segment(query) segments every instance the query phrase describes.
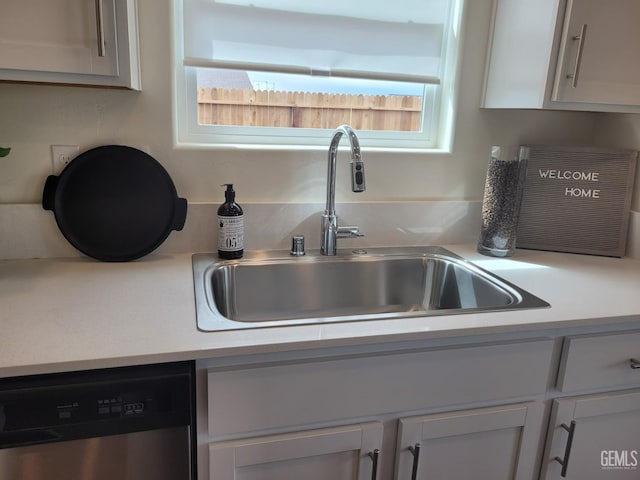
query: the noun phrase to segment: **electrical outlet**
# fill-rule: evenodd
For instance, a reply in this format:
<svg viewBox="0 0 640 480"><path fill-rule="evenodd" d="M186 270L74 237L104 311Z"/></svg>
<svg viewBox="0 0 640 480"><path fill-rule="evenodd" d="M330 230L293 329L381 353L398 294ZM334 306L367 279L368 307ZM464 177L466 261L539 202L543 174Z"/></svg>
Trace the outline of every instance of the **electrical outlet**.
<svg viewBox="0 0 640 480"><path fill-rule="evenodd" d="M52 153L52 167L54 175L59 175L67 164L74 158L78 155L79 151L79 145L51 145Z"/></svg>

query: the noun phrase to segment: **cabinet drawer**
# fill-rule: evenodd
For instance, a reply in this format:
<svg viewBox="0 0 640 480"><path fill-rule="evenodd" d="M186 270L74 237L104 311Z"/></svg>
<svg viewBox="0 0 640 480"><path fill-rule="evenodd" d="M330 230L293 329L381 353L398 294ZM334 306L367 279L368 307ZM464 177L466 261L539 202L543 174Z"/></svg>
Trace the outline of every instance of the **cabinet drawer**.
<svg viewBox="0 0 640 480"><path fill-rule="evenodd" d="M640 385L640 368L633 368L632 359L640 360L640 331L635 331L604 335L586 335L565 337L557 385L558 389L565 392L591 389L631 387Z"/></svg>
<svg viewBox="0 0 640 480"><path fill-rule="evenodd" d="M208 370L208 427L210 435L215 436L266 430L320 422L337 421L387 413L535 395L544 392L548 385L553 341L548 339L537 339L518 343L488 344L425 350L313 360L295 364L285 363L269 364L233 370L212 368Z"/></svg>

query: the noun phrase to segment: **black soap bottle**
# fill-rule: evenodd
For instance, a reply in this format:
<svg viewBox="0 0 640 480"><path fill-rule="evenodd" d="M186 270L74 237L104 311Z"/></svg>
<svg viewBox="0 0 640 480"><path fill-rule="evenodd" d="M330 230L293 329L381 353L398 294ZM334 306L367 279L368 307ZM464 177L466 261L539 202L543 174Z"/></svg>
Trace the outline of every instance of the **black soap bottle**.
<svg viewBox="0 0 640 480"><path fill-rule="evenodd" d="M233 189L233 184L225 184L221 186L226 186L225 197L225 202L219 207L217 212L218 226L218 256L223 259L238 259L242 257L244 252L244 244L243 240L244 232L244 218L242 209L235 201L235 192Z"/></svg>

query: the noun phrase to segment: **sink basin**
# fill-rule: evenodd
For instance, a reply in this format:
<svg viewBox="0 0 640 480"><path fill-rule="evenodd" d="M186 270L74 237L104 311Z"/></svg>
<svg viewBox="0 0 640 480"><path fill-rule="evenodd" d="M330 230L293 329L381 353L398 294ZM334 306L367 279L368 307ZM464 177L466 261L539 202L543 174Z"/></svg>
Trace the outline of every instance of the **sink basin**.
<svg viewBox="0 0 640 480"><path fill-rule="evenodd" d="M375 248L357 252L345 251L334 257L315 255L292 257L285 252L252 252L240 260L219 260L214 254L195 254L193 260L198 328L207 331L265 327L302 324L371 320L511 309L548 307L547 303L512 284L466 261L457 255L441 247L411 247L407 248Z"/></svg>

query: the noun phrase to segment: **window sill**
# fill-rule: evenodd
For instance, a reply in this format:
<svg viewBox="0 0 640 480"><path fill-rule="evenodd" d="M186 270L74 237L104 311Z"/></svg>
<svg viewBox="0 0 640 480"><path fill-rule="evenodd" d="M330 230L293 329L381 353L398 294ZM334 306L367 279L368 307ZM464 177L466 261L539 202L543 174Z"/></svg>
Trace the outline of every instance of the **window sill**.
<svg viewBox="0 0 640 480"><path fill-rule="evenodd" d="M283 144L216 144L184 142L174 142L174 149L178 150L227 151L231 150L244 151L280 151L293 152L297 151L306 152L327 152L331 140L328 136L326 145L299 145L293 144L289 145ZM361 143L362 152L381 153L412 154L429 155L447 155L452 153L450 149L436 148L400 147L388 147L366 146Z"/></svg>

